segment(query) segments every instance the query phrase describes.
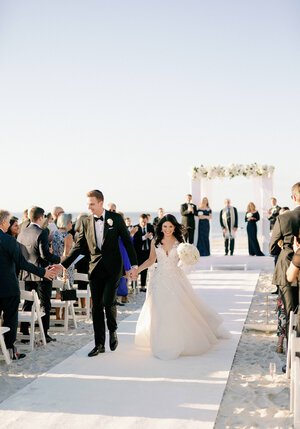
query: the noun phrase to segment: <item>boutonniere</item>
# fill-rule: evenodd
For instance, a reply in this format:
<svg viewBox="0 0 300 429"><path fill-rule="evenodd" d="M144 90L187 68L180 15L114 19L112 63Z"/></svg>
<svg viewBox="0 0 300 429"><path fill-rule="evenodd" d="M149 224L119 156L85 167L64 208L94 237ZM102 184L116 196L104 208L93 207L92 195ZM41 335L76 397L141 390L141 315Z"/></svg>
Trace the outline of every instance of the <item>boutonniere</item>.
<svg viewBox="0 0 300 429"><path fill-rule="evenodd" d="M113 226L113 221L110 217L108 220L107 218L107 223L110 227Z"/></svg>

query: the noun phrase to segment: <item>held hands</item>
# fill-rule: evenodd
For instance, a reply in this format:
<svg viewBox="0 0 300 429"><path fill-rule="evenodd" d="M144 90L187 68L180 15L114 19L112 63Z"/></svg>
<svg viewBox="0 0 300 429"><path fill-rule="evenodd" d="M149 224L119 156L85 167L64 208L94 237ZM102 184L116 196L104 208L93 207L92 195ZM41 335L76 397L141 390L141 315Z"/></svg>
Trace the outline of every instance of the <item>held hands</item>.
<svg viewBox="0 0 300 429"><path fill-rule="evenodd" d="M48 280L52 280L56 277L56 273L55 272L52 268L53 267L49 266L45 268L45 273L43 278L44 278Z"/></svg>
<svg viewBox="0 0 300 429"><path fill-rule="evenodd" d="M130 280L136 281L138 277L138 269L133 267L128 271L126 272L126 276L128 276Z"/></svg>

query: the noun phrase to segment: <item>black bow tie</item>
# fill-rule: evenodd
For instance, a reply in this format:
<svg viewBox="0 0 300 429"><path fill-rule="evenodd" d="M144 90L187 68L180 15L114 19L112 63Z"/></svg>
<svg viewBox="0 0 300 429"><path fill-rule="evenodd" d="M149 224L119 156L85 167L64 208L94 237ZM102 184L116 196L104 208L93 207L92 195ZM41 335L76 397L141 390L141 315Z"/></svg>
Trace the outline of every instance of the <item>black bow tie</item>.
<svg viewBox="0 0 300 429"><path fill-rule="evenodd" d="M103 221L103 216L99 216L101 217L94 217L95 222L97 222L99 220Z"/></svg>

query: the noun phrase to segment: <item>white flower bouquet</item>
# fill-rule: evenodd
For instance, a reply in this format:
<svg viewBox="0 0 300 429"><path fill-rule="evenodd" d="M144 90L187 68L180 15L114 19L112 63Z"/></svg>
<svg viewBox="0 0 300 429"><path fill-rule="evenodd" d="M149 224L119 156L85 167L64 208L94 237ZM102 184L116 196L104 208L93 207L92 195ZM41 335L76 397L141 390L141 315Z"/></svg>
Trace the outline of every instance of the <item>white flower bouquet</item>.
<svg viewBox="0 0 300 429"><path fill-rule="evenodd" d="M196 264L199 260L200 259L200 255L198 250L193 244L185 243L180 243L177 248L177 253L181 262L186 265L192 265Z"/></svg>

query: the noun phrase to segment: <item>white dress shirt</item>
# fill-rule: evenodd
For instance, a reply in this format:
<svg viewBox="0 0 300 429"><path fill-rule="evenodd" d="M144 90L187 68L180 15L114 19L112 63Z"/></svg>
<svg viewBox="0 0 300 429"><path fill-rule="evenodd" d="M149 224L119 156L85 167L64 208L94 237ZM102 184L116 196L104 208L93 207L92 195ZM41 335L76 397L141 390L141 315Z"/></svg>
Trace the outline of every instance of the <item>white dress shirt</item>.
<svg viewBox="0 0 300 429"><path fill-rule="evenodd" d="M101 251L101 249L103 241L104 228L105 216L105 210L103 210L103 212L101 216L103 216L103 220L104 221L100 220L95 221L95 230L97 246ZM95 216L93 217L97 217L99 216Z"/></svg>

